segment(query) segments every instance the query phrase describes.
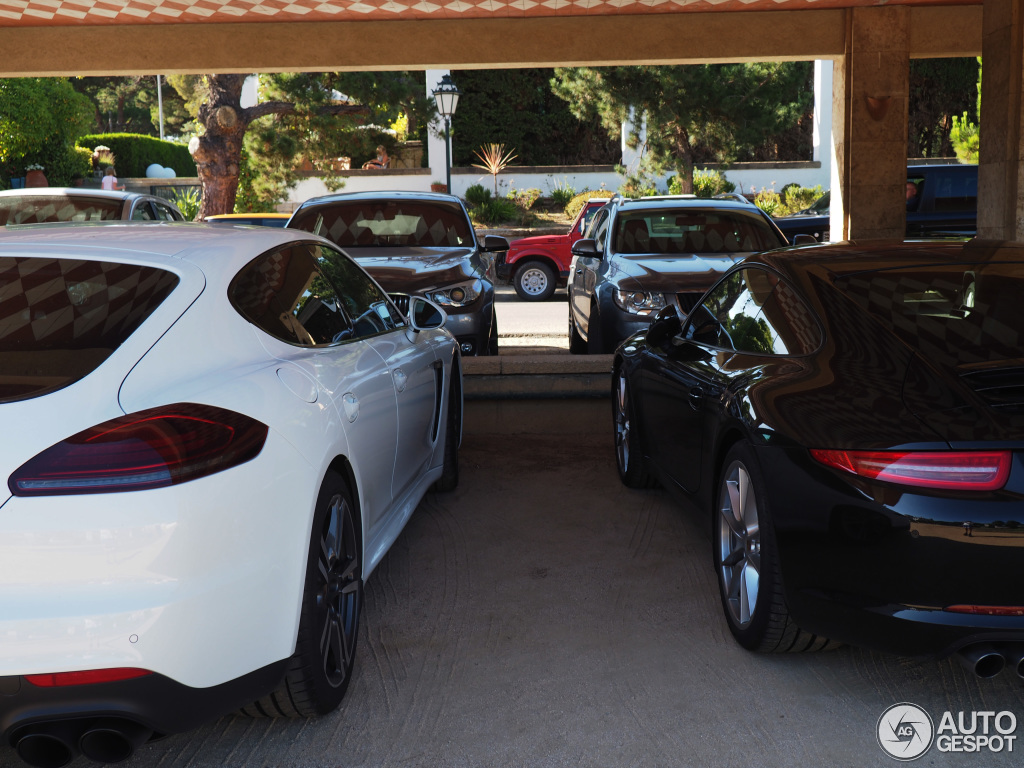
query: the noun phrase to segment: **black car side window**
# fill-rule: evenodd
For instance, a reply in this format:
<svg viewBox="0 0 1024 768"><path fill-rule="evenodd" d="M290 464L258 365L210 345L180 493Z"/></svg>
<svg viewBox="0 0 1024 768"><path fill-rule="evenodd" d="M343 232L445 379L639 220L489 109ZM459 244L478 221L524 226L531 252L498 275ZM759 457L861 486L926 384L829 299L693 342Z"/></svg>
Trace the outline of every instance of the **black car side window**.
<svg viewBox="0 0 1024 768"><path fill-rule="evenodd" d="M745 268L731 273L716 286L694 313L689 332L692 340L708 346L752 354L773 354L774 333L769 324L760 316L762 307L771 295L779 280L773 273L757 268Z"/></svg>
<svg viewBox="0 0 1024 768"><path fill-rule="evenodd" d="M770 297L764 302L759 317L772 329L772 347L774 354L795 356L809 354L817 349L822 343L821 327L817 318L809 307L786 280L780 279Z"/></svg>
<svg viewBox="0 0 1024 768"><path fill-rule="evenodd" d="M353 328L353 338L363 338L405 327L405 320L386 294L352 259L340 252L325 246L316 246L316 255L318 264L335 288L345 311L352 320Z"/></svg>
<svg viewBox="0 0 1024 768"><path fill-rule="evenodd" d="M229 287L229 297L233 305L244 317L267 333L283 341L301 346L312 346L336 343L353 337L353 325L346 316L331 283L318 268L312 251L318 246L295 245L258 256L238 273Z"/></svg>

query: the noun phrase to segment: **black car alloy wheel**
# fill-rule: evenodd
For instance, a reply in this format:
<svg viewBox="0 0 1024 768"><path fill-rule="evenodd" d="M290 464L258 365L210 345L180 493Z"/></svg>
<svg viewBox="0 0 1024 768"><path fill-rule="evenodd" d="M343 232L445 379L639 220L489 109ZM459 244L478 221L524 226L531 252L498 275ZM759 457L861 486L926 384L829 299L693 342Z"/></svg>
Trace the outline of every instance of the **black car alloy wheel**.
<svg viewBox="0 0 1024 768"><path fill-rule="evenodd" d="M656 484L644 467L642 457L642 449L638 426L634 414L634 405L631 399L626 372L620 367L613 378L612 391L612 409L617 465L620 478L624 485L631 488L650 488Z"/></svg>

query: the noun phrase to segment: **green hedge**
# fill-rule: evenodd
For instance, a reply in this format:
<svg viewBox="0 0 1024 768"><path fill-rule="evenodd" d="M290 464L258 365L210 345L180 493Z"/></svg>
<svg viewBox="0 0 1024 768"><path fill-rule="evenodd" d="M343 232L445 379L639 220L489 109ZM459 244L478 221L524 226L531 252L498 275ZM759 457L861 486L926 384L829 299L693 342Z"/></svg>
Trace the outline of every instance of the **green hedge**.
<svg viewBox="0 0 1024 768"><path fill-rule="evenodd" d="M116 174L120 177L145 177L147 167L154 163L173 169L178 177L193 177L197 175L196 165L189 152L187 146L143 135L123 133L85 135L77 140L77 145L91 150L98 146L106 146L114 153Z"/></svg>

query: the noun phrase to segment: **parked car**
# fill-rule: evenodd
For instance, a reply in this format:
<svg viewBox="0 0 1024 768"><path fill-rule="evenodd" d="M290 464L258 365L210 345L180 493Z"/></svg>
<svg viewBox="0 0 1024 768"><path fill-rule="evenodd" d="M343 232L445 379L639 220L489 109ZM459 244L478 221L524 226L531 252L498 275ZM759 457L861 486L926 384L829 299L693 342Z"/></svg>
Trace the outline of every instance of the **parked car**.
<svg viewBox="0 0 1024 768"><path fill-rule="evenodd" d="M499 255L496 265L498 282L504 284L511 283L522 300L541 301L549 299L558 287L566 287L572 255L570 250L573 243L582 238L597 211L608 202L608 198L596 198L588 201L580 211L567 233L562 235L539 235L510 241L508 253L503 257Z"/></svg>
<svg viewBox="0 0 1024 768"><path fill-rule="evenodd" d="M205 221L216 224L237 225L252 225L276 227L285 227L291 215L284 213L245 213L239 214L233 213L231 214L218 214L205 217Z"/></svg>
<svg viewBox="0 0 1024 768"><path fill-rule="evenodd" d="M701 199L690 196L660 196L635 200L616 197L598 212L585 238L574 243L569 290L569 346L572 353L605 353L613 351L621 340L647 327L658 310L671 305L687 314L716 279L748 254L785 246L786 239L766 214L750 203L719 199Z"/></svg>
<svg viewBox="0 0 1024 768"><path fill-rule="evenodd" d="M150 221L183 221L184 217L178 208L168 200L152 195L122 191L111 191L77 188L44 188L35 188L0 191L0 226L26 224L80 221Z"/></svg>
<svg viewBox="0 0 1024 768"><path fill-rule="evenodd" d="M392 545L428 487L453 488L457 482L462 413L460 356L437 305L416 296L406 319L363 269L326 240L298 231L187 224L58 225L0 230L0 433L0 470L6 492L0 498L0 736L33 766L62 766L80 752L97 763L122 761L147 739L182 731L240 707L263 715L308 717L337 708L351 679L364 582Z"/></svg>
<svg viewBox="0 0 1024 768"><path fill-rule="evenodd" d="M478 239L464 205L458 197L444 194L387 191L338 194L314 198L302 204L289 221L286 227L312 232L330 239L366 269L404 311L411 295L422 295L441 305L447 313L446 327L458 341L464 355L498 354L498 331L494 308L494 254L509 250L508 241L504 237L486 236L483 242Z"/></svg>
<svg viewBox="0 0 1024 768"><path fill-rule="evenodd" d="M613 373L613 415L619 473L627 487L644 487L655 481L692 500L710 517L714 559L727 626L741 646L760 651L815 650L835 640L914 656L962 653L980 675L996 674L1007 661L1024 676L1024 606L1018 581L1024 561L1024 371L1024 246L1015 243L935 241L868 245L813 246L753 256L723 276L685 319L667 308L644 333L629 338L615 354Z"/></svg>
<svg viewBox="0 0 1024 768"><path fill-rule="evenodd" d="M977 165L914 165L907 168L906 236L912 238L949 236L954 237L973 236L976 232L977 206ZM820 241L828 241L830 237L829 195L827 194L803 212L774 220L791 243L796 235L809 235Z"/></svg>

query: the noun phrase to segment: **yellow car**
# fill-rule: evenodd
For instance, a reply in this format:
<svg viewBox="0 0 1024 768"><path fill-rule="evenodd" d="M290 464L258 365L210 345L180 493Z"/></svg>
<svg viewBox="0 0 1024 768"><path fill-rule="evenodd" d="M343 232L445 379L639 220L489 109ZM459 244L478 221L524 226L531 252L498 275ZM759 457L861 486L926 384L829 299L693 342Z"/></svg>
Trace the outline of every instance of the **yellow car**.
<svg viewBox="0 0 1024 768"><path fill-rule="evenodd" d="M246 213L234 214L219 214L206 217L205 221L214 223L258 225L283 228L292 214L282 213Z"/></svg>

